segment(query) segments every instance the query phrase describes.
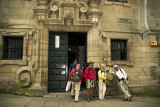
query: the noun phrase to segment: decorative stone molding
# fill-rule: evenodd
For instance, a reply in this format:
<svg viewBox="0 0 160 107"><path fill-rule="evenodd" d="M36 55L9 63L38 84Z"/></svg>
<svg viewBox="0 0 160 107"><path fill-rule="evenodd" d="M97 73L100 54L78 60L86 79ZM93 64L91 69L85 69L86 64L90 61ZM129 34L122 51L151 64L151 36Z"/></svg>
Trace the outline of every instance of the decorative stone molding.
<svg viewBox="0 0 160 107"><path fill-rule="evenodd" d="M25 66L20 68L16 71L15 75L14 79L15 79L16 84L20 86L21 87L29 87L31 84L31 67Z"/></svg>
<svg viewBox="0 0 160 107"><path fill-rule="evenodd" d="M31 85L31 76L34 70L35 73L39 68L39 47L39 40L38 31L37 27L33 26L30 28L27 29L29 30L15 29L17 30L12 29L8 29L4 31L0 31L0 43L2 43L2 37L5 36L16 36L23 37L23 56L22 60L1 60L0 58L0 65L10 64L16 65L20 65L21 67L17 70L15 74L15 78L14 78L17 85L21 87L30 87ZM36 56L35 57L35 58L32 57ZM17 32L18 31L20 32Z"/></svg>
<svg viewBox="0 0 160 107"><path fill-rule="evenodd" d="M47 8L47 0L37 0L37 4L36 9L32 10L34 11L36 16L37 16L37 20L39 21L47 19L46 18L48 13Z"/></svg>
<svg viewBox="0 0 160 107"><path fill-rule="evenodd" d="M132 39L132 37L128 36L124 35L126 36L122 35L124 36L119 36L119 35L115 33L107 32L101 30L99 31L100 33L100 38L101 36L103 41L103 38L106 38L107 46L107 55L103 57L103 59L106 63L106 66L110 67L114 67L112 66L116 64L123 66L134 66L133 61L133 57L132 59L131 52L131 51L133 51L128 49L131 49ZM117 39L128 40L127 45L127 50L128 50L130 51L128 51L127 56L127 60L125 61L112 61L111 58L111 47L110 49L111 43L111 39Z"/></svg>
<svg viewBox="0 0 160 107"><path fill-rule="evenodd" d="M107 35L105 31L104 33L101 29L99 32L99 36L101 37L103 41L106 41L107 37Z"/></svg>
<svg viewBox="0 0 160 107"><path fill-rule="evenodd" d="M18 32L15 30L6 29L1 31L0 32L0 40L1 46L3 42L3 36L8 36L15 37L16 36L23 37L23 56L21 60L3 60L2 55L1 53L0 60L0 65L5 65L9 64L14 65L27 65L27 48L28 44L27 46L28 42L27 44L28 36L28 31L24 30L26 31L22 30L18 30L20 31ZM1 49L0 50L2 50L3 53L2 46Z"/></svg>
<svg viewBox="0 0 160 107"><path fill-rule="evenodd" d="M37 8L34 11L36 15L38 20L44 20L44 24L49 25L53 25L62 26L66 25L67 26L73 25L74 26L86 26L91 27L96 23L98 23L98 19L101 17L102 13L100 12L99 5L101 1L102 0L50 0L50 2L48 2L44 0L39 0L37 4ZM92 18L96 18L97 20L95 21L94 22Z"/></svg>

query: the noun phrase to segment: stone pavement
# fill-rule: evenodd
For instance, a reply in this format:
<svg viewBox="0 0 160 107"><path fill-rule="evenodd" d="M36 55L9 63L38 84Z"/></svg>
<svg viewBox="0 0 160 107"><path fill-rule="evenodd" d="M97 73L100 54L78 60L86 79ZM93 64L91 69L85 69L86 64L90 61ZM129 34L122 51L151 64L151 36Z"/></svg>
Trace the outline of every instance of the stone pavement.
<svg viewBox="0 0 160 107"><path fill-rule="evenodd" d="M122 101L122 96L110 98L107 99L107 101L99 101L97 96L95 99L97 100L91 102L87 102L83 93L82 95L81 93L80 97L80 101L77 103L74 102L74 99L71 98L70 93L49 93L49 94L42 97L32 97L22 96L10 94L0 94L0 107L117 107L115 106L120 107L160 107L160 98L144 97L135 97L133 98L133 102L126 102Z"/></svg>

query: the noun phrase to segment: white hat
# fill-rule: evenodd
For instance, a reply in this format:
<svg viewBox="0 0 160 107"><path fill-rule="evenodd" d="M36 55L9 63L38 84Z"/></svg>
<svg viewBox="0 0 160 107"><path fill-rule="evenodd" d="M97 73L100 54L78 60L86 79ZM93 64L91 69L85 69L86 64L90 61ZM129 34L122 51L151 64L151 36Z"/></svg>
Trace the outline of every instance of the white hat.
<svg viewBox="0 0 160 107"><path fill-rule="evenodd" d="M117 65L112 66L115 68L116 68L119 66Z"/></svg>

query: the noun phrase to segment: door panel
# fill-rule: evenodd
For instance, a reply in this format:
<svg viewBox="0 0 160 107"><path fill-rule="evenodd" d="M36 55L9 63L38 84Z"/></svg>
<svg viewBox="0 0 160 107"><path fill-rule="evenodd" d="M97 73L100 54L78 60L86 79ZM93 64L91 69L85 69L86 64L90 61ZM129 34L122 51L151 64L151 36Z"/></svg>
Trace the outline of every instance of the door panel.
<svg viewBox="0 0 160 107"><path fill-rule="evenodd" d="M65 91L66 84L68 77L67 79L68 71L67 73L68 55L68 35L67 33L57 32L50 32L49 39L49 59L48 63L49 61L48 74L48 91L51 92L58 92L63 91L61 92ZM60 36L60 41L59 39L60 43L59 48L55 48L55 36Z"/></svg>

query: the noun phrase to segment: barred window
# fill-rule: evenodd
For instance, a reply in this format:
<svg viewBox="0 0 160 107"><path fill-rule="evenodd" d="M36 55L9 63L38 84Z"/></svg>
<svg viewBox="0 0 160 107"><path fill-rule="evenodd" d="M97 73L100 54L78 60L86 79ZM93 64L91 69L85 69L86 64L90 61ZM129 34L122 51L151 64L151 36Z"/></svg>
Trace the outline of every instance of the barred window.
<svg viewBox="0 0 160 107"><path fill-rule="evenodd" d="M107 0L109 1L120 2L127 2L127 0Z"/></svg>
<svg viewBox="0 0 160 107"><path fill-rule="evenodd" d="M115 39L111 39L111 59L114 60L127 60L127 40L121 40Z"/></svg>
<svg viewBox="0 0 160 107"><path fill-rule="evenodd" d="M23 53L22 55L23 51L23 37L10 37L6 36L4 37L3 38L3 59L6 60L18 60L22 59Z"/></svg>

